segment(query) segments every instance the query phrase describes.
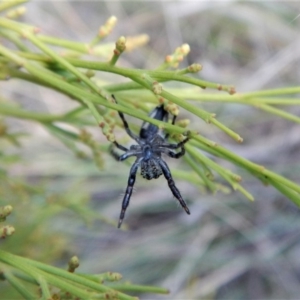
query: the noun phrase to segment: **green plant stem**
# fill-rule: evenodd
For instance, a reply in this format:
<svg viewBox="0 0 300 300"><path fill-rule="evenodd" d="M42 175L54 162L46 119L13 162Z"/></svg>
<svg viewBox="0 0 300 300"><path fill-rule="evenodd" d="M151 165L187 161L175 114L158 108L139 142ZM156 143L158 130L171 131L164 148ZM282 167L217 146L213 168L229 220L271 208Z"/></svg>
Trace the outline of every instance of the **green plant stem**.
<svg viewBox="0 0 300 300"><path fill-rule="evenodd" d="M244 142L243 141L243 138L232 130L220 122L215 118L214 117L211 121L212 125L213 124L223 131L228 135L234 139L236 141L240 143Z"/></svg>
<svg viewBox="0 0 300 300"><path fill-rule="evenodd" d="M150 286L141 285L125 284L111 284L111 287L119 291L129 292L146 293L164 294L168 294L169 292L169 290L168 289Z"/></svg>
<svg viewBox="0 0 300 300"><path fill-rule="evenodd" d="M278 116L294 122L299 123L300 123L300 118L296 116L281 110L273 107L266 104L255 104L256 107L268 112L274 114Z"/></svg>
<svg viewBox="0 0 300 300"><path fill-rule="evenodd" d="M109 108L120 111L124 113L151 123L157 126L165 128L167 130L178 133L185 133L186 131L184 128L153 119L146 115L141 114L136 111L114 103L107 101L100 97L80 88L45 73L42 68L39 68L23 59L20 58L6 49L6 48L0 45L0 53L10 58L17 63L22 66L26 69L33 75L40 80L46 83L47 85L68 95L75 99L82 101L83 98L86 101L90 101L96 104L100 104Z"/></svg>
<svg viewBox="0 0 300 300"><path fill-rule="evenodd" d="M238 175L234 174L230 171L225 169L208 158L200 152L195 150L195 149L188 145L186 145L186 150L197 160L199 160L203 162L208 166L216 171L221 176L227 181L230 183L234 190L238 190L248 198L249 200L254 201L254 199L252 195L247 191L238 183L236 181L237 177L239 177Z"/></svg>
<svg viewBox="0 0 300 300"><path fill-rule="evenodd" d="M224 103L234 103L246 105L257 106L261 104L278 105L300 105L300 99L296 98L292 98L266 97L256 97L246 98L245 95L247 94L237 94L231 95L215 93L213 94L204 92L198 88L171 88L167 87L165 90L170 93L175 94L179 97L199 102L209 102L213 103L217 102ZM129 82L130 83L113 84L105 86L105 90L113 92L123 91L118 94L132 98L136 98L138 97L142 98L147 97L151 94L146 90L141 90L141 86L135 83Z"/></svg>
<svg viewBox="0 0 300 300"><path fill-rule="evenodd" d="M112 73L118 74L122 76L129 77L129 75L141 75L144 73L146 73L154 79L161 82L172 81L178 81L187 83L198 86L202 88L207 88L219 89L219 84L202 80L200 79L184 75L174 73L174 71L162 70L148 70L148 71L136 69L131 69L119 67L110 64L105 62L91 61L65 57L65 60L71 63L73 66L78 67ZM54 62L38 54L31 54L16 52L20 56L35 60L47 62ZM230 91L233 87L225 85L222 88L223 91ZM1 24L1 18L0 20L0 26Z"/></svg>
<svg viewBox="0 0 300 300"><path fill-rule="evenodd" d="M12 32L8 30L0 29L0 35L6 38L12 42L21 50L27 53L29 52L29 50L17 35L16 33L12 33Z"/></svg>
<svg viewBox="0 0 300 300"><path fill-rule="evenodd" d="M16 268L21 271L34 278L35 282L38 283L37 277L39 279L41 275L48 279L46 280L50 283L62 289L67 291L71 291L76 295L81 297L85 297L89 296L89 294L79 289L75 288L71 285L67 283L67 284L62 283L57 277L51 275L39 270L33 266L28 264L21 258L0 250L0 260L5 263L11 266Z"/></svg>
<svg viewBox="0 0 300 300"><path fill-rule="evenodd" d="M21 294L24 299L29 300L35 299L35 296L31 293L28 290L10 271L6 270L5 269L4 276L9 283Z"/></svg>
<svg viewBox="0 0 300 300"><path fill-rule="evenodd" d="M210 179L204 173L201 169L198 164L195 164L193 160L191 158L189 154L187 153L184 157L185 160L190 166L198 175L203 181L207 187L208 187L210 191L215 192L217 189L216 184Z"/></svg>
<svg viewBox="0 0 300 300"><path fill-rule="evenodd" d="M99 292L104 293L110 293L114 292L112 289L103 285L99 284L77 275L77 274L68 272L64 270L47 265L27 258L23 258L4 251L0 249L0 261L1 261L23 271L29 275L33 277L40 273L49 283L54 285L60 288L71 292L76 295L85 299L90 295L83 290L79 289L65 281L62 284L62 279L74 282L74 283L79 284L92 289ZM134 299L133 297L120 293L118 293L119 298L123 300L130 300Z"/></svg>
<svg viewBox="0 0 300 300"><path fill-rule="evenodd" d="M173 89L166 88L166 90L181 97L184 97L192 100L220 102L239 103L243 104L256 105L260 103L282 105L300 105L300 99L290 98L278 98L277 96L287 94L296 94L300 92L300 87L292 87L248 93L237 93L233 95L206 93L200 92L194 87L192 88L179 89L171 88ZM101 71L112 72L122 75L120 69L127 69L118 67L111 68L104 63L84 61L77 59L65 58L75 66L93 69L95 63L97 63L97 69ZM112 84L106 87L107 90L112 92L137 89L139 94L146 92L141 90L142 86L134 82L129 82L125 83ZM34 60L41 61L48 63L52 61L49 57L39 54L16 51L15 53L22 57ZM183 81L181 76L170 79L173 75L174 72L170 71L159 71L158 78L159 76L161 82L179 79L179 81ZM155 73L157 76L157 70L154 74L149 71L148 74L155 78ZM197 82L198 87L201 85L201 81ZM139 70L140 73L146 71L142 70ZM124 77L129 72L125 72ZM137 71L128 69L128 71ZM269 98L273 96L277 98Z"/></svg>
<svg viewBox="0 0 300 300"><path fill-rule="evenodd" d="M13 107L12 105L8 105L1 102L0 103L0 114L8 116L15 117L22 119L32 120L42 122L50 122L62 120L66 120L65 119L64 115L52 115L40 113L33 112L24 110L17 107Z"/></svg>
<svg viewBox="0 0 300 300"><path fill-rule="evenodd" d="M173 177L176 178L187 181L188 182L192 183L196 186L202 185L200 186L205 186L205 184L201 178L196 174L196 172L187 171L183 171L178 169L173 169L172 172Z"/></svg>
<svg viewBox="0 0 300 300"><path fill-rule="evenodd" d="M296 193L292 190L281 184L271 179L269 179L268 182L284 195L294 202L299 208L300 206L300 195Z"/></svg>
<svg viewBox="0 0 300 300"><path fill-rule="evenodd" d="M20 33L18 34L22 34L22 30L21 32L20 29L25 30L29 30L33 32L37 32L38 30L38 28L34 26L30 25L29 25L25 23L20 24L19 22L2 17L0 17L0 25L4 28L6 28L14 31ZM9 2L11 1L6 1Z"/></svg>
<svg viewBox="0 0 300 300"><path fill-rule="evenodd" d="M113 282L116 281L120 280L122 278L121 274L117 273L107 272L106 273L100 274L94 274L94 275L78 273L76 274L78 275L93 281L98 283L102 283L105 281ZM81 209L80 207L79 209ZM115 223L114 224L115 226Z"/></svg>
<svg viewBox="0 0 300 300"><path fill-rule="evenodd" d="M58 63L64 67L80 79L88 86L102 97L99 90L99 87L92 82L86 75L82 73L65 59L57 54L52 50L40 41L32 32L28 31L24 32L23 30L23 34L34 44L38 47L44 52L50 56L53 60L54 61Z"/></svg>
<svg viewBox="0 0 300 300"><path fill-rule="evenodd" d="M254 92L244 93L245 98L253 97L257 97L274 96L290 94L299 94L300 92L300 86L296 86L298 87L291 87L283 88L268 90L258 91Z"/></svg>
<svg viewBox="0 0 300 300"><path fill-rule="evenodd" d="M0 12L1 12L5 10L10 9L11 7L19 5L23 3L28 2L28 0L11 0L7 1L4 1L0 2Z"/></svg>
<svg viewBox="0 0 300 300"><path fill-rule="evenodd" d="M163 97L173 102L206 121L212 123L237 141L241 141L241 137L216 119L213 114L196 107L183 99L189 99L199 101L221 101L250 105L295 122L300 123L300 118L270 105L300 105L300 100L292 98L269 98L274 96L300 93L300 87L284 88L232 95L203 93L199 88L187 89L176 92L176 89L162 89L161 92L153 89L154 82L178 81L191 84L202 88L209 87L220 90L233 91L231 86L221 86L215 83L203 81L194 77L183 75L181 71L177 72L162 70L135 70L113 66L106 62L86 61L79 59L61 57L48 47L44 42L51 42L49 37L33 35L37 28L0 17L0 26L9 33L12 29L17 44L19 40L17 34L25 36L45 54L28 53L24 47L23 51L10 51L0 44L1 62L1 78L5 79L7 74L50 87L63 93L84 104L95 118L98 123L103 121L101 113L107 111L99 105L125 113L175 133L185 133L186 129L153 119L132 108L128 105L120 105L108 101L112 91L121 91L119 96L134 94L139 96L140 101L144 106L144 101L154 102L155 98ZM300 186L279 175L236 155L228 150L201 136L191 132L191 140L190 144L231 162L245 169L264 182L270 183L281 192L297 198L300 191ZM84 68L117 74L124 77L130 78L133 82L122 84L109 85L101 89L77 68ZM50 118L49 122L54 121L52 118L67 116L52 116L42 115L40 120L36 115L26 115L27 112L20 110L13 112L4 107L4 114L14 114L42 122ZM73 44L66 44L64 40L53 38L52 42L63 47L69 47L73 50L80 45L82 51L87 51L84 45L79 43ZM59 74L73 73L75 77L81 79L80 83L64 81L64 77ZM30 74L14 69L11 60L19 66L25 68ZM224 170L218 169L219 173L231 178ZM215 172L217 167L210 161L210 167L214 166ZM143 93L147 96L146 100L142 97ZM125 88L128 92L123 92Z"/></svg>
<svg viewBox="0 0 300 300"><path fill-rule="evenodd" d="M219 84L214 83L205 81L200 79L188 76L182 75L174 74L174 71L160 70L161 71L151 70L144 70L123 68L112 65L110 65L107 63L92 61L85 61L77 59L72 58L68 58L68 60L73 66L79 67L96 70L118 74L132 79L132 76L145 74L145 73L154 79L160 82L173 81L178 81L187 83L198 86L202 88L206 88L206 87L215 89L219 89ZM226 86L224 85L222 89L224 91L229 91L233 88L230 86Z"/></svg>
<svg viewBox="0 0 300 300"><path fill-rule="evenodd" d="M198 93L194 93L194 97L191 96L187 93L185 93L185 97L190 98L196 98L202 101L216 101L220 102L224 101L234 103L240 103L254 106L287 119L295 122L300 123L300 118L291 114L282 111L273 107L260 104L263 102L273 104L280 104L284 105L289 104L300 104L300 100L294 99L277 99L259 98L249 99L247 94L225 95L208 94ZM209 114L205 112L202 118L206 118L205 120L212 123L228 134L230 136L236 140L236 141L241 142L242 138L237 134L222 124L218 120L211 118L211 114L208 118ZM166 79L170 80L170 73L166 77L158 76L161 79ZM139 86L131 84L126 87L131 88L136 88ZM153 74L149 70L148 74L156 76L155 73ZM117 68L116 72L120 73L120 68ZM182 101L180 104L177 102L177 104L183 107ZM173 75L172 80L177 80ZM128 72L122 74L128 76ZM98 117L98 115L94 112L93 114ZM181 95L184 91L180 91ZM119 87L124 89L124 86ZM103 64L107 63L101 63L103 68ZM173 96L173 101L175 101ZM179 97L177 97L178 102ZM134 77L131 78L134 80ZM173 94L169 94L169 96Z"/></svg>
<svg viewBox="0 0 300 300"><path fill-rule="evenodd" d="M233 153L225 148L199 135L195 135L193 140L200 142L198 145L200 148L210 153L220 157L224 158L245 169L251 172L257 176L264 176L267 181L269 177L270 178L278 182L281 184L285 185L296 192L300 194L300 186L293 182L267 169L263 166L254 163Z"/></svg>
<svg viewBox="0 0 300 300"><path fill-rule="evenodd" d="M163 89L159 95L173 102L183 108L196 115L208 123L212 123L228 134L230 136L237 141L240 142L242 141L242 138L236 133L224 125L222 124L214 118L214 114L209 113L196 107L180 98L164 90ZM143 86L148 89L151 90L154 82L149 82L146 80L151 76L143 77L133 76L128 76L134 81L135 81ZM143 78L147 79L143 80Z"/></svg>
<svg viewBox="0 0 300 300"><path fill-rule="evenodd" d="M78 99L78 97L97 102L110 108L122 111L122 112L139 118L158 126L162 125L165 129L180 133L187 131L183 128L155 120L146 116L138 114L134 111L107 101L102 102L101 98L91 94L81 89L60 80L52 77L36 68L29 63L9 52L4 47L0 45L0 51L6 56L11 58L25 67L30 72L37 77L44 80L44 81L52 84L52 86ZM299 193L300 191L300 187L294 183L288 180L283 177L265 169L264 167L257 165L238 156L220 146L216 147L215 143L195 134L194 139L207 146L215 148L216 152L220 154L233 162L243 167L260 175L269 176L278 181L286 185ZM191 111L195 113L193 105L186 105L183 100L179 99L176 97L163 91L162 96L167 96L172 101L176 103L182 104ZM145 82L141 79L136 80L149 88ZM196 111L196 114L203 117L202 111Z"/></svg>
<svg viewBox="0 0 300 300"><path fill-rule="evenodd" d="M80 52L81 53L89 53L91 50L91 48L89 44L87 42L86 44L78 42L71 41L59 38L47 36L42 34L39 34L37 37L41 42L58 46Z"/></svg>
<svg viewBox="0 0 300 300"><path fill-rule="evenodd" d="M116 47L111 58L109 62L107 62L111 65L115 65L117 62L122 53L120 51L119 54L117 54L116 49Z"/></svg>
<svg viewBox="0 0 300 300"><path fill-rule="evenodd" d="M46 300L51 299L52 297L47 283L43 277L41 276L39 276L37 280L38 283L41 289L42 293L42 298Z"/></svg>

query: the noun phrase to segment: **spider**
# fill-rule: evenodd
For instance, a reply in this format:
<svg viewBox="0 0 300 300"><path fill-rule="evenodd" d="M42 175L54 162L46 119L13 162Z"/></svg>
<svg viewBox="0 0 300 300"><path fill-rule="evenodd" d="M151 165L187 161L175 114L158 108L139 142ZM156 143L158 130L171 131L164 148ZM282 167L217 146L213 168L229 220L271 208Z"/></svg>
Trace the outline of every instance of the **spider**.
<svg viewBox="0 0 300 300"><path fill-rule="evenodd" d="M185 154L184 144L190 139L188 137L176 144L171 144L167 142L168 134L163 135L157 126L147 122L143 123L138 136L131 131L126 120L122 112L118 112L127 133L131 138L137 142L137 145L132 145L129 149L121 145L115 140L111 146L115 145L118 149L125 151L122 155L117 154L112 147L111 149L111 153L116 160L122 161L132 156L136 156L137 157L130 170L126 191L122 203L122 207L117 228L120 228L124 219L125 213L130 201L137 172L139 167L141 167L141 173L142 177L148 180L155 179L163 174L167 181L170 189L174 196L179 202L187 214L191 214L178 189L175 184L168 166L160 155L164 154L177 159ZM155 108L149 115L152 118L166 122L168 122L168 113L162 105ZM177 116L173 116L172 124L174 124ZM171 150L181 148L180 152L175 152ZM112 95L112 96L116 102L116 98Z"/></svg>

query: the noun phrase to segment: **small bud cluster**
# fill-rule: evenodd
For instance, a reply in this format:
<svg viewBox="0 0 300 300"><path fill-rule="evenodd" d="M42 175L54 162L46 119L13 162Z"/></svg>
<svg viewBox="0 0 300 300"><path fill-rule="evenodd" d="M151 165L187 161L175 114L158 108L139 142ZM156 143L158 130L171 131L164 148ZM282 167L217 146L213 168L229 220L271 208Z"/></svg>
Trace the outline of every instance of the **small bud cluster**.
<svg viewBox="0 0 300 300"><path fill-rule="evenodd" d="M85 74L88 78L90 78L94 77L96 73L95 72L95 71L89 69L89 70L86 71Z"/></svg>
<svg viewBox="0 0 300 300"><path fill-rule="evenodd" d="M79 262L79 258L76 256L74 256L69 260L68 265L68 272L75 273L73 272L77 269L75 268L78 268L80 264Z"/></svg>
<svg viewBox="0 0 300 300"><path fill-rule="evenodd" d="M127 51L131 51L139 47L141 47L147 44L149 40L149 36L145 34L141 34L143 35L131 36L127 36L126 39L126 49Z"/></svg>
<svg viewBox="0 0 300 300"><path fill-rule="evenodd" d="M11 205L5 205L7 206L0 207L0 220L1 222L5 221L7 216L10 215L13 209Z"/></svg>
<svg viewBox="0 0 300 300"><path fill-rule="evenodd" d="M190 46L187 44L183 44L183 45L177 48L176 49L174 53L174 54L166 56L165 61L166 64L175 68L177 68L179 64L183 59L190 51Z"/></svg>
<svg viewBox="0 0 300 300"><path fill-rule="evenodd" d="M11 235L15 232L15 228L13 226L7 225L0 228L0 234L1 238L6 238L6 237Z"/></svg>
<svg viewBox="0 0 300 300"><path fill-rule="evenodd" d="M103 122L102 122L98 125L101 127L103 135L106 136L106 137L109 142L113 142L115 141L115 137L113 133L112 129L107 123Z"/></svg>
<svg viewBox="0 0 300 300"><path fill-rule="evenodd" d="M116 111L108 110L106 114L104 114L103 119L104 117L104 121L99 124L99 125L102 130L102 132L109 142L114 142L115 140L115 136L113 132L116 122Z"/></svg>
<svg viewBox="0 0 300 300"><path fill-rule="evenodd" d="M9 225L6 225L0 228L0 237L4 239L5 238L8 236L12 235L15 231L15 229L13 226ZM11 205L5 205L7 206L0 207L0 222L4 222L6 219L6 217L10 215L13 209Z"/></svg>
<svg viewBox="0 0 300 300"><path fill-rule="evenodd" d="M106 23L99 28L97 36L93 38L93 40L89 43L88 48L90 53L93 53L93 49L92 48L97 44L104 38L109 35L115 26L117 21L117 19L115 16L111 16L106 22Z"/></svg>
<svg viewBox="0 0 300 300"><path fill-rule="evenodd" d="M190 122L190 120L188 119L181 119L183 120L178 120L180 121L176 122L176 125L181 126L179 127L185 128L189 126Z"/></svg>
<svg viewBox="0 0 300 300"><path fill-rule="evenodd" d="M113 282L114 281L118 281L122 279L122 275L120 273L112 272L108 272L104 274L103 279L105 281L109 281Z"/></svg>
<svg viewBox="0 0 300 300"><path fill-rule="evenodd" d="M162 86L159 82L155 81L152 83L152 90L155 95L157 95L161 94L162 90Z"/></svg>
<svg viewBox="0 0 300 300"><path fill-rule="evenodd" d="M152 78L152 77L145 73L141 76L144 81L145 79L145 81L149 87L151 87L152 92L156 95L160 95L162 93L163 89L162 85L157 81Z"/></svg>
<svg viewBox="0 0 300 300"><path fill-rule="evenodd" d="M98 167L98 168L102 169L103 167L103 160L101 155L101 151L100 151L96 142L90 133L84 129L80 131L79 139L91 149L93 156L95 162Z"/></svg>
<svg viewBox="0 0 300 300"><path fill-rule="evenodd" d="M121 54L125 51L126 47L126 38L123 36L121 36L117 41L115 45L115 48L113 52L113 55L109 63L112 65L115 65L117 61Z"/></svg>
<svg viewBox="0 0 300 300"><path fill-rule="evenodd" d="M122 36L117 40L116 45L114 52L116 55L120 55L121 53L125 51L126 47L126 38L123 36Z"/></svg>
<svg viewBox="0 0 300 300"><path fill-rule="evenodd" d="M117 18L115 16L111 16L106 22L104 25L99 28L99 30L98 34L101 39L105 37L110 34L110 33L113 29L115 26L117 22Z"/></svg>
<svg viewBox="0 0 300 300"><path fill-rule="evenodd" d="M224 87L223 85L219 84L217 87L218 90L220 91L224 90L228 90L229 94L232 95L236 93L235 87L233 86L229 86L231 87L226 86Z"/></svg>
<svg viewBox="0 0 300 300"><path fill-rule="evenodd" d="M202 69L202 65L194 63L195 64L193 64L189 66L188 65L188 69L189 73L196 73L201 71Z"/></svg>
<svg viewBox="0 0 300 300"><path fill-rule="evenodd" d="M10 19L14 19L18 18L24 14L26 13L26 8L24 7L18 7L18 8L11 10L6 13L6 17Z"/></svg>
<svg viewBox="0 0 300 300"><path fill-rule="evenodd" d="M179 112L179 109L177 105L169 101L165 107L166 111L171 112L169 113L175 116L178 116Z"/></svg>
<svg viewBox="0 0 300 300"><path fill-rule="evenodd" d="M179 107L175 104L167 100L162 97L161 97L158 99L160 104L164 104L164 106L165 110L169 112L170 114L174 116L178 116L179 112ZM186 128L190 124L190 120L188 119L184 119L176 122L176 126L181 126L179 127ZM189 132L186 134L171 134L171 137L178 141L181 141L185 139L188 134L189 136Z"/></svg>
<svg viewBox="0 0 300 300"><path fill-rule="evenodd" d="M179 109L177 105L169 101L162 97L159 97L158 100L160 104L164 104L164 106L165 110L169 112L171 115L178 116L179 112Z"/></svg>

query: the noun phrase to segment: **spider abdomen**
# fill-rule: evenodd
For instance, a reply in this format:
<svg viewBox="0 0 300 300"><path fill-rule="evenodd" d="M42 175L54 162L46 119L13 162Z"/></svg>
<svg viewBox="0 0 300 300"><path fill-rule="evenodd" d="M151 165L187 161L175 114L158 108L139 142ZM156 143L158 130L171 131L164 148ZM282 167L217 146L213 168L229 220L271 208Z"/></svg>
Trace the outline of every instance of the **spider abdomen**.
<svg viewBox="0 0 300 300"><path fill-rule="evenodd" d="M162 171L160 166L158 162L154 159L151 159L147 160L143 160L141 163L141 173L142 177L148 180L155 179L162 175Z"/></svg>

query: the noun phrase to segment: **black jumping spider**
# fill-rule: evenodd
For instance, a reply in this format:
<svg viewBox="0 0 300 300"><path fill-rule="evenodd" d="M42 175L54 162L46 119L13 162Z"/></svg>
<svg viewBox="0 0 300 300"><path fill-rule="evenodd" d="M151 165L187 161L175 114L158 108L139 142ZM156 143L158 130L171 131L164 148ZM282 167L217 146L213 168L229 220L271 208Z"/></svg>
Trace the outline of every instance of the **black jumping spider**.
<svg viewBox="0 0 300 300"><path fill-rule="evenodd" d="M137 156L136 160L130 170L127 188L123 200L118 226L120 228L124 218L126 210L129 204L138 168L141 167L141 174L145 179L150 180L158 177L163 174L167 181L170 189L175 197L188 215L190 212L187 206L175 184L168 166L161 156L161 154L166 154L173 158L179 158L185 154L184 144L190 139L188 137L176 144L171 144L167 142L168 134L164 135L159 133L159 128L151 123L144 122L141 128L138 136L131 131L126 120L122 112L118 112L127 133L130 137L136 141L138 145L133 145L128 149L115 141L114 144L118 149L125 151L125 154L119 155L111 149L111 153L118 161L122 161L132 156ZM165 110L163 105L162 105L155 108L149 115L152 118L166 122L168 122L168 112ZM181 151L177 153L172 151L173 149L177 149L181 147ZM176 116L173 116L172 124L175 123ZM111 96L115 99L113 95Z"/></svg>

